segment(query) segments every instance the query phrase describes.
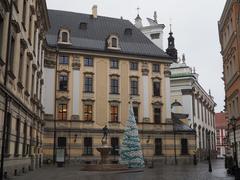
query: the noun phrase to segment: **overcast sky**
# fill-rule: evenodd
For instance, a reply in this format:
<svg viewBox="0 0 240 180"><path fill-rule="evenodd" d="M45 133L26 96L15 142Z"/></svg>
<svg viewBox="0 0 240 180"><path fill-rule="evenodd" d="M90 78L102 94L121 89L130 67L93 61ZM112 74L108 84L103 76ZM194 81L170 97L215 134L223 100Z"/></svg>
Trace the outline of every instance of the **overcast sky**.
<svg viewBox="0 0 240 180"><path fill-rule="evenodd" d="M211 91L217 105L215 112L223 110L224 102L224 90L223 81L221 80L223 68L222 62L222 58L220 54L220 47L218 35L218 29L217 22L221 15L226 0L203 0L199 1L193 0L46 0L49 9L56 9L77 12L90 14L91 12L92 5L96 4L98 7L98 14L102 16L107 16L119 18L122 17L129 20L134 23L134 20L137 14L137 7L141 8L140 9L139 13L142 18L145 26L147 25L146 18L148 17L152 18L154 11L157 11L158 17L158 22L166 25L164 37L164 48L166 48L167 39L169 30L170 18L172 25L176 44L179 54L185 53L186 57L186 62L189 66L194 67L199 75L199 82L207 92L211 89Z"/></svg>

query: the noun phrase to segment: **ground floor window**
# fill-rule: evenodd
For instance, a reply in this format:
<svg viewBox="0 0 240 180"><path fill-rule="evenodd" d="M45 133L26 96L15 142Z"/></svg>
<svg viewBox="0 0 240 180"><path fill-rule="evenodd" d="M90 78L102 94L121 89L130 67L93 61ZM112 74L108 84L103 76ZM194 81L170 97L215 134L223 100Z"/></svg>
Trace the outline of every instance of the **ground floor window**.
<svg viewBox="0 0 240 180"><path fill-rule="evenodd" d="M66 137L58 137L58 147L65 148L66 146L66 140L67 142Z"/></svg>
<svg viewBox="0 0 240 180"><path fill-rule="evenodd" d="M188 140L186 139L181 139L181 154L183 155L187 155L188 153Z"/></svg>
<svg viewBox="0 0 240 180"><path fill-rule="evenodd" d="M6 116L7 114L7 118L6 127L5 146L4 151L5 155L9 155L10 151L10 143L11 137L10 139L11 135L11 119L12 121L11 117L11 113L7 112Z"/></svg>
<svg viewBox="0 0 240 180"><path fill-rule="evenodd" d="M162 155L162 139L158 138L156 138L155 141L155 155Z"/></svg>
<svg viewBox="0 0 240 180"><path fill-rule="evenodd" d="M90 137L85 137L84 140L84 155L92 155L93 154L92 149L92 138Z"/></svg>
<svg viewBox="0 0 240 180"><path fill-rule="evenodd" d="M217 148L217 154L220 155L221 153L221 152L220 148Z"/></svg>
<svg viewBox="0 0 240 180"><path fill-rule="evenodd" d="M119 153L119 138L115 137L111 138L111 148L112 146L111 154L114 155L118 155Z"/></svg>

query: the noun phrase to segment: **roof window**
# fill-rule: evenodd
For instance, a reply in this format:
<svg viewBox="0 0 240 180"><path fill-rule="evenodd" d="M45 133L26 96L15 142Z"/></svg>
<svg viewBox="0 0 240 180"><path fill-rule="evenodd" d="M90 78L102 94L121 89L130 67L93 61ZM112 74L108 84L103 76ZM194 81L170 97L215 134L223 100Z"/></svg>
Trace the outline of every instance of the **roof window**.
<svg viewBox="0 0 240 180"><path fill-rule="evenodd" d="M86 30L87 28L87 23L85 22L81 22L79 26L80 29L82 30Z"/></svg>
<svg viewBox="0 0 240 180"><path fill-rule="evenodd" d="M131 36L132 34L132 29L130 28L126 28L124 32L124 36L125 35Z"/></svg>

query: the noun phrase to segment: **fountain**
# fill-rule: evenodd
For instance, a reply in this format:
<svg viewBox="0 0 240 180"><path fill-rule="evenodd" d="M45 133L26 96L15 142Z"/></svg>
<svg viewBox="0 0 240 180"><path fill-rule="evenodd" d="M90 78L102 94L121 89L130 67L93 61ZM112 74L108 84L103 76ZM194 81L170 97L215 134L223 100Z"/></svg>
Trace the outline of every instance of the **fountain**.
<svg viewBox="0 0 240 180"><path fill-rule="evenodd" d="M107 146L107 141L108 129L106 125L103 129L103 133L104 135L102 138L102 142L101 140L102 145L96 148L98 152L100 152L101 159L100 163L96 164L88 164L84 165L81 169L83 171L119 171L128 170L128 165L116 164L110 163L108 159L109 153L111 151L112 147L108 145Z"/></svg>

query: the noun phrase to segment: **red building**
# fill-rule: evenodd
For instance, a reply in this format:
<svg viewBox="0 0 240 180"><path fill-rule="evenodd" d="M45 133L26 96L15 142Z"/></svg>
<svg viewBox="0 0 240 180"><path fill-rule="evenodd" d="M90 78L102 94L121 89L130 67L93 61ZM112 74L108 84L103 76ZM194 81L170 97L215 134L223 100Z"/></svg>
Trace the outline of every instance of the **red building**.
<svg viewBox="0 0 240 180"><path fill-rule="evenodd" d="M217 156L219 158L223 158L225 156L226 152L226 148L227 144L226 143L227 131L228 125L225 112L219 112L221 113L216 113L215 115L217 136L217 144L216 142Z"/></svg>

